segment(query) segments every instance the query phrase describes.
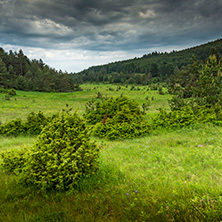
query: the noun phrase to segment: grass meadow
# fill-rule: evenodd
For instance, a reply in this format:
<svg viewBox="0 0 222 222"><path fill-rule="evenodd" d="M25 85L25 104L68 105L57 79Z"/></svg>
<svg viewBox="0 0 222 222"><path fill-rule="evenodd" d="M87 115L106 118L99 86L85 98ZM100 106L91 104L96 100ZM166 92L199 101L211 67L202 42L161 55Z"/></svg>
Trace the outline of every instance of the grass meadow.
<svg viewBox="0 0 222 222"><path fill-rule="evenodd" d="M0 177L0 221L9 222L37 222L41 221L47 222L68 221L79 222L138 221L222 221L222 215L222 133L222 127L204 124L194 126L173 131L157 130L150 135L144 137L124 140L109 141L105 139L93 138L101 148L100 157L100 167L96 175L81 180L76 188L72 191L56 193L52 192L44 193L32 187L23 187L16 183L16 178L2 171ZM67 104L81 115L84 113L85 102L98 96L98 92L108 96L125 95L136 101L141 105L146 101L146 97L150 97L151 105L147 114L148 119L153 117L158 112L157 108L164 108L169 110L168 101L170 94L159 95L158 91L148 90L147 85L135 91L130 90L131 86L123 87L108 85L97 85L90 84L82 86L83 91L71 93L46 93L17 91L17 95L9 100L4 100L4 95L0 93L0 121L4 123L18 117L25 119L30 112L42 111L46 114L51 114L61 110ZM31 147L37 137L23 136L14 138L0 137L0 151L11 149L20 149L24 146Z"/></svg>

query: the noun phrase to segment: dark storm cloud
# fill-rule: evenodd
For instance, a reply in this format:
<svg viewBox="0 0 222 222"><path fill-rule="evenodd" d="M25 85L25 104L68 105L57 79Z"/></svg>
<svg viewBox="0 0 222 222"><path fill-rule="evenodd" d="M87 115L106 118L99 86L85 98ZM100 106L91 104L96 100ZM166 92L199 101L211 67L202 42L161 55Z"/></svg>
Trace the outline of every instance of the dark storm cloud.
<svg viewBox="0 0 222 222"><path fill-rule="evenodd" d="M2 44L13 44L37 47L48 48L75 49L94 50L98 51L103 50L125 50L150 48L156 46L162 46L184 44L184 45L190 41L199 42L211 40L221 37L222 17L222 0L174 0L142 0L94 0L92 1L84 0L0 0L0 40Z"/></svg>

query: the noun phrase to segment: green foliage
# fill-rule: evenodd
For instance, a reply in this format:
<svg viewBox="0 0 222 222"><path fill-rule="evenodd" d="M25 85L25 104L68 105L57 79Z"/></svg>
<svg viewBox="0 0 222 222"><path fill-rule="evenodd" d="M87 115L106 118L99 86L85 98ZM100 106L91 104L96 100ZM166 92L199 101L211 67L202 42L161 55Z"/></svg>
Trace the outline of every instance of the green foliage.
<svg viewBox="0 0 222 222"><path fill-rule="evenodd" d="M44 116L44 114L40 111L37 113L31 112L28 116L26 122L24 122L23 127L24 125L25 133L27 134L31 134L38 135L47 124L50 118L54 118L52 117L48 117L48 118Z"/></svg>
<svg viewBox="0 0 222 222"><path fill-rule="evenodd" d="M168 90L171 94L176 95L181 98L188 98L192 97L193 93L193 89L196 87L196 83L199 75L199 70L201 69L202 65L202 61L198 61L195 57L193 57L189 60L191 60L191 64L182 68L181 70L177 69L175 69L174 74L169 78L168 89Z"/></svg>
<svg viewBox="0 0 222 222"><path fill-rule="evenodd" d="M169 105L172 111L176 110L180 110L181 108L186 106L188 105L188 101L182 98L178 95L174 95L173 97L172 95L172 99L168 100Z"/></svg>
<svg viewBox="0 0 222 222"><path fill-rule="evenodd" d="M0 125L0 135L11 136L18 136L18 135L23 133L24 131L24 127L22 123L22 120L19 118L16 119L11 121L6 124L4 124Z"/></svg>
<svg viewBox="0 0 222 222"><path fill-rule="evenodd" d="M174 70L179 69L179 70L193 62L190 59L193 55L199 60L205 61L210 54L212 46L216 48L218 52L222 54L222 41L220 38L219 40L195 47L184 50L178 51L173 51L169 53L164 53L154 52L147 54L140 58L136 58L98 66L94 66L84 70L82 72L74 74L74 79L79 82L83 83L88 82L102 82L111 83L134 84L138 84L145 85L164 81L174 74ZM191 79L186 79L192 86Z"/></svg>
<svg viewBox="0 0 222 222"><path fill-rule="evenodd" d="M57 71L49 67L48 65L44 64L42 60L31 60L26 57L21 49L19 52L11 52L7 53L0 47L0 86L8 89L13 88L18 89L16 90L32 91L51 92L49 91L58 92L66 92L81 91L79 84L74 84L73 75L66 73L68 72Z"/></svg>
<svg viewBox="0 0 222 222"><path fill-rule="evenodd" d="M98 92L96 98L98 99L100 99L104 96L99 92Z"/></svg>
<svg viewBox="0 0 222 222"><path fill-rule="evenodd" d="M48 122L50 118L53 118L53 116L48 118L44 116L44 114L40 111L37 113L31 112L28 116L26 121L24 122L19 118L18 118L0 126L0 135L11 136L17 136L21 134L32 134L36 135L40 133L44 127Z"/></svg>
<svg viewBox="0 0 222 222"><path fill-rule="evenodd" d="M144 137L127 140L117 140L117 141L95 138L101 144L100 161L99 170L91 177L79 181L74 191L65 192L45 192L37 191L32 186L26 187L16 183L17 176L1 171L0 184L0 221L8 222L39 221L101 221L105 222L112 221L221 221L222 215L221 176L222 172L221 149L221 141L222 127L209 124L198 124L198 126L174 130L159 129L154 133ZM94 96L96 91L91 89L91 92L80 92L75 94L61 93L17 92L18 98L16 102L10 103L3 101L1 105L8 106L7 109L0 108L6 112L1 117L1 121L6 122L6 115L24 118L31 110L36 112L41 106L45 114L55 112L58 107L64 106L66 101L72 101L74 108L78 107L81 114L83 112L85 101ZM151 98L155 95L155 99L150 107L149 112L153 116L156 112L156 107L163 107L168 108L163 101L169 99L169 95L160 96L157 91L144 94L144 91L130 91L130 85L125 93L132 99L139 100L141 106L147 95ZM16 138L0 137L0 149L19 149L22 143L28 148L36 136L28 137L21 136ZM219 104L214 107L218 119L221 114L221 108ZM98 89L104 94L107 87L101 84ZM88 85L83 87L93 89L94 85ZM107 93L111 95L115 95L112 91ZM195 115L198 111L192 108ZM29 106L27 110L21 108ZM0 156L0 162L4 161ZM32 104L34 98L36 102ZM11 105L15 104L17 108Z"/></svg>
<svg viewBox="0 0 222 222"><path fill-rule="evenodd" d="M120 111L121 111L123 106L125 106L129 107L131 113L133 113L136 115L141 115L141 112L139 108L137 103L124 96L120 96L115 98L111 97L107 99L103 99L102 101L97 101L93 100L89 101L86 105L86 110L83 116L87 121L89 123L94 124L99 122L103 120L105 115L109 118L113 118L119 110Z"/></svg>
<svg viewBox="0 0 222 222"><path fill-rule="evenodd" d="M77 182L80 177L89 175L95 173L98 167L98 162L99 148L92 142L90 142L90 138L89 130L86 126L84 121L75 113L71 114L68 112L64 112L55 116L39 135L37 140L31 151L30 157L28 159L25 163L21 173L19 174L19 178L22 183L35 185L39 188L46 190L52 189L61 190L65 190L73 187Z"/></svg>
<svg viewBox="0 0 222 222"><path fill-rule="evenodd" d="M204 64L200 61L194 60L192 64L185 68L181 72L175 73L174 77L173 75L169 84L169 91L175 95L170 102L170 106L172 110L177 110L184 106L188 105L189 100L185 100L188 98L197 105L200 106L211 107L217 104L222 104L222 87L221 89L222 81L222 65L221 58L214 54L210 56Z"/></svg>
<svg viewBox="0 0 222 222"><path fill-rule="evenodd" d="M186 126L193 125L198 123L213 122L217 122L217 118L215 112L211 110L204 107L200 108L198 108L195 113L192 108L189 106L185 106L178 110L171 111L167 113L164 109L159 109L159 113L158 114L153 120L153 127L156 128L181 128Z"/></svg>
<svg viewBox="0 0 222 222"><path fill-rule="evenodd" d="M10 89L8 92L9 95L11 96L15 96L16 94L16 93L15 89Z"/></svg>
<svg viewBox="0 0 222 222"><path fill-rule="evenodd" d="M148 98L145 103L142 104L142 111L143 109L142 114L144 114L145 115L149 108L151 104L151 102Z"/></svg>
<svg viewBox="0 0 222 222"><path fill-rule="evenodd" d="M221 89L222 81L222 66L221 59L217 59L216 55L211 55L206 62L199 71L199 77L197 81L196 87L193 90L194 96L196 100L199 105L204 105L210 107L218 103L222 104L222 87Z"/></svg>
<svg viewBox="0 0 222 222"><path fill-rule="evenodd" d="M116 122L116 118L112 118L114 119L108 119L106 123L106 124L101 123L97 123L95 126L93 131L95 136L102 137L104 137L111 140L115 139L126 138L131 138L143 136L149 134L152 130L151 131L151 126L145 121L138 123L136 123L137 119L131 119L132 122ZM116 117L118 118L118 114Z"/></svg>
<svg viewBox="0 0 222 222"><path fill-rule="evenodd" d="M6 95L10 100L10 96L11 97L16 95L16 93L15 89L9 89L1 87L0 88L0 93L5 93L6 94L5 97L6 99Z"/></svg>
<svg viewBox="0 0 222 222"><path fill-rule="evenodd" d="M145 119L142 113L143 113L136 102L131 100L124 96L114 98L112 97L108 99L101 102L95 102L97 103L91 101L87 104L86 111L84 115L88 122L93 124L97 123L93 130L94 135L101 137L105 137L109 139L126 138L130 138L135 137L142 136L151 132L151 127Z"/></svg>
<svg viewBox="0 0 222 222"><path fill-rule="evenodd" d="M161 85L158 89L158 91L160 95L164 95L163 87Z"/></svg>
<svg viewBox="0 0 222 222"><path fill-rule="evenodd" d="M24 148L19 150L15 150L5 151L0 154L0 155L2 159L1 167L7 172L15 173L16 174L20 172L21 172L25 162L28 160L30 152L29 151L27 148Z"/></svg>
<svg viewBox="0 0 222 222"><path fill-rule="evenodd" d="M218 104L213 107L216 114L217 121L222 121L222 106Z"/></svg>

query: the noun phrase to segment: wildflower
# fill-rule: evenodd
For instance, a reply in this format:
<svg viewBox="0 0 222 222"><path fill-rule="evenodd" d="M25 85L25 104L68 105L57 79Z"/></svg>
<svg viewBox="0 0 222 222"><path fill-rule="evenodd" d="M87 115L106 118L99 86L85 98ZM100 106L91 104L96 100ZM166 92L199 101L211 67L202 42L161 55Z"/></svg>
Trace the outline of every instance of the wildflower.
<svg viewBox="0 0 222 222"><path fill-rule="evenodd" d="M126 193L126 195L129 195L129 193Z"/></svg>
<svg viewBox="0 0 222 222"><path fill-rule="evenodd" d="M136 193L139 191L135 190L135 194Z"/></svg>

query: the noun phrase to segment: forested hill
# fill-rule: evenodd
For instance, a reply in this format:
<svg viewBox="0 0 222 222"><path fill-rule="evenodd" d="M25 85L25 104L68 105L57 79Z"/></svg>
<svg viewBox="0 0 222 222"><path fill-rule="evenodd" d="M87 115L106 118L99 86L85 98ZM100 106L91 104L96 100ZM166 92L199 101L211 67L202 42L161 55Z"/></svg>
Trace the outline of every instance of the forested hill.
<svg viewBox="0 0 222 222"><path fill-rule="evenodd" d="M182 67L186 66L191 63L193 55L197 60L204 60L208 58L209 54L213 51L222 54L222 38L217 40L209 43L194 47L179 51L173 51L169 53L163 53L155 52L147 54L140 58L136 58L128 60L116 62L104 65L98 66L94 66L75 74L75 78L79 83L88 82L106 82L110 83L141 84L148 84L153 82L162 81L166 80L169 76L173 74L175 70L181 69Z"/></svg>
<svg viewBox="0 0 222 222"><path fill-rule="evenodd" d="M60 92L75 91L80 89L79 86L74 84L73 76L67 73L63 73L62 71L57 71L49 67L48 65L44 64L42 60L31 60L24 54L22 50L19 50L19 52L14 52L10 50L9 53L5 52L3 48L0 48L0 88L5 88L7 89L12 88L20 90L31 91L38 91L49 92L53 91L56 92Z"/></svg>

